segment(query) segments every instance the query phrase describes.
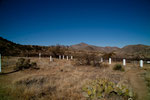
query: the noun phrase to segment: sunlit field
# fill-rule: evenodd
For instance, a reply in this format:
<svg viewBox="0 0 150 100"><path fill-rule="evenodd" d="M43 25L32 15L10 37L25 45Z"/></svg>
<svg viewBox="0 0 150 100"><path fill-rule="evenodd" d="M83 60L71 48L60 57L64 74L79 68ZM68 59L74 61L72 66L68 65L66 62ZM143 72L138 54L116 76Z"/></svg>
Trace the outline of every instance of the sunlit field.
<svg viewBox="0 0 150 100"><path fill-rule="evenodd" d="M108 64L108 62L106 61L102 63L104 64L100 67L86 66L78 66L75 64L76 60L75 59L71 60L54 59L51 63L49 59L50 58L43 58L39 59L38 57L23 57L26 59L30 59L32 63L33 62L36 62L39 69L27 69L16 71L14 71L14 68L19 57L2 57L2 72L0 76L0 100L84 100L96 98L100 100L128 100L126 99L135 100L149 100L150 94L150 72L149 74L150 68L150 64L144 64L144 68L140 68L138 62L137 64L133 63L127 63L126 66L122 66L124 70L115 70L113 69L116 64L116 63L122 65L122 62L113 62L112 60L112 64ZM127 98L127 96L115 94L111 95L106 93L102 96L100 98L94 97L92 97L93 93L87 92L87 97L83 88L86 85L96 80L102 80L100 79L109 81L113 83L123 85L133 92L133 97L131 98Z"/></svg>

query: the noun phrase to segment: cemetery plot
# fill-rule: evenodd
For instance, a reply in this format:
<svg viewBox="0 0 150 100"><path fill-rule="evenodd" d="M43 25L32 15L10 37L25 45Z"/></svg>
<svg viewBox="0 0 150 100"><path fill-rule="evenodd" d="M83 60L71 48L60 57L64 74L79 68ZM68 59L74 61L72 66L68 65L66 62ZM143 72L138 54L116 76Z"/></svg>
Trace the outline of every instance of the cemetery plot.
<svg viewBox="0 0 150 100"><path fill-rule="evenodd" d="M24 59L30 59L30 63L25 61L24 64L31 66L34 61L36 64L38 69L33 69L36 67L26 68L26 67L22 70L16 72L8 73L14 71L14 67L18 61L19 57L2 57L2 72L0 76L0 99L23 100L36 99L40 99L44 100L53 99L77 100L84 99L82 100L91 99L99 99L99 98L108 100L117 99L124 100L128 99L139 100L149 100L149 98L147 86L149 86L145 83L150 81L146 81L148 76L145 76L145 73L147 73L150 67L148 64L144 64L143 61L137 61L137 65L131 62L129 63L124 59L120 62L116 62L112 58L110 64L110 58L107 60L103 59L103 63L101 59L99 59L100 65L95 66L89 65L75 65L76 58L69 56L61 55L62 59L56 58L51 57L53 56L47 57L33 57L24 57ZM93 89L97 90L95 91L87 89L83 89L85 85L88 86L88 83ZM101 82L105 88L99 86L96 82ZM106 92L102 92L101 90L102 89ZM100 92L97 94L98 90ZM114 71L114 67L116 68ZM98 86L97 88L94 86ZM101 81L104 80L105 82ZM129 91L131 92L124 92ZM64 56L64 60L63 57Z"/></svg>

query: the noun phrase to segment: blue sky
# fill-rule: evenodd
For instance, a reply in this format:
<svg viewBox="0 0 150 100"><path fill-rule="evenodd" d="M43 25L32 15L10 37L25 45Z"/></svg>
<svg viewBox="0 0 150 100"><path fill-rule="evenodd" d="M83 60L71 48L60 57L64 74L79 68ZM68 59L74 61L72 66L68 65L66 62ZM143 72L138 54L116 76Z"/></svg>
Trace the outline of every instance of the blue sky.
<svg viewBox="0 0 150 100"><path fill-rule="evenodd" d="M133 44L141 44L150 45L150 0L0 0L0 36L4 38L12 41L16 43L29 45L45 45L45 46L58 44L65 45L70 45L79 43L83 42L94 45L101 46L115 46L122 47L126 45Z"/></svg>

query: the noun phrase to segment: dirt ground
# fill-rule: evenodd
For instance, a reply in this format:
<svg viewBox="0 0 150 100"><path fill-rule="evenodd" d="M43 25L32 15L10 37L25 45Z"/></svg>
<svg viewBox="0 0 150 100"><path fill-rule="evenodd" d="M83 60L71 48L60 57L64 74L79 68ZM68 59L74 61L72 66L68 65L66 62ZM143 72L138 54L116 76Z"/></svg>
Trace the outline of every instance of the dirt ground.
<svg viewBox="0 0 150 100"><path fill-rule="evenodd" d="M145 81L144 77L142 75L147 71L143 69L136 66L132 64L128 63L127 66L124 66L125 70L124 72L119 71L115 71L112 69L115 63L113 63L106 68L102 68L89 66L75 66L74 64L74 60L60 60L56 59L52 62L49 61L49 58L29 58L32 62L36 62L39 68L41 69L37 70L29 70L29 69L21 71L15 72L13 72L13 68L15 65L17 61L18 57L3 57L2 60L2 72L5 73L9 73L7 74L1 74L0 77L0 100L86 100L86 98L82 96L82 91L81 89L84 84L93 80L101 78L105 78L113 82L122 84L126 84L133 89L137 96L136 100L150 100L148 88ZM149 65L145 67L150 67L150 65Z"/></svg>

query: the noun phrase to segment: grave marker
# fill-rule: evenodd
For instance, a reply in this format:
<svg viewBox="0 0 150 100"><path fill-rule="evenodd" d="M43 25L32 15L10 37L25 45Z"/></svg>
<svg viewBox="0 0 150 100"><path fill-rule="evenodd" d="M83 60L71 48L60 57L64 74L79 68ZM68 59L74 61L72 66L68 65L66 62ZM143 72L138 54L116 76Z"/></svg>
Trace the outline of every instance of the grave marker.
<svg viewBox="0 0 150 100"><path fill-rule="evenodd" d="M68 61L68 57L67 55L67 59Z"/></svg>
<svg viewBox="0 0 150 100"><path fill-rule="evenodd" d="M41 59L41 53L39 53L39 59Z"/></svg>
<svg viewBox="0 0 150 100"><path fill-rule="evenodd" d="M64 60L64 56L63 54L63 58Z"/></svg>
<svg viewBox="0 0 150 100"><path fill-rule="evenodd" d="M73 58L73 56L71 56L71 61Z"/></svg>
<svg viewBox="0 0 150 100"><path fill-rule="evenodd" d="M147 64L150 64L150 61L147 61Z"/></svg>
<svg viewBox="0 0 150 100"><path fill-rule="evenodd" d="M59 55L59 59L61 59L61 55Z"/></svg>
<svg viewBox="0 0 150 100"><path fill-rule="evenodd" d="M111 58L109 58L109 64L111 64Z"/></svg>
<svg viewBox="0 0 150 100"><path fill-rule="evenodd" d="M0 73L1 71L1 53L0 55Z"/></svg>
<svg viewBox="0 0 150 100"><path fill-rule="evenodd" d="M52 62L53 58L52 60L52 56L50 56L50 62Z"/></svg>
<svg viewBox="0 0 150 100"><path fill-rule="evenodd" d="M103 58L101 58L101 62L103 62Z"/></svg>
<svg viewBox="0 0 150 100"><path fill-rule="evenodd" d="M140 60L140 67L143 67L143 60Z"/></svg>
<svg viewBox="0 0 150 100"><path fill-rule="evenodd" d="M126 59L123 59L123 66L127 65L126 64Z"/></svg>

